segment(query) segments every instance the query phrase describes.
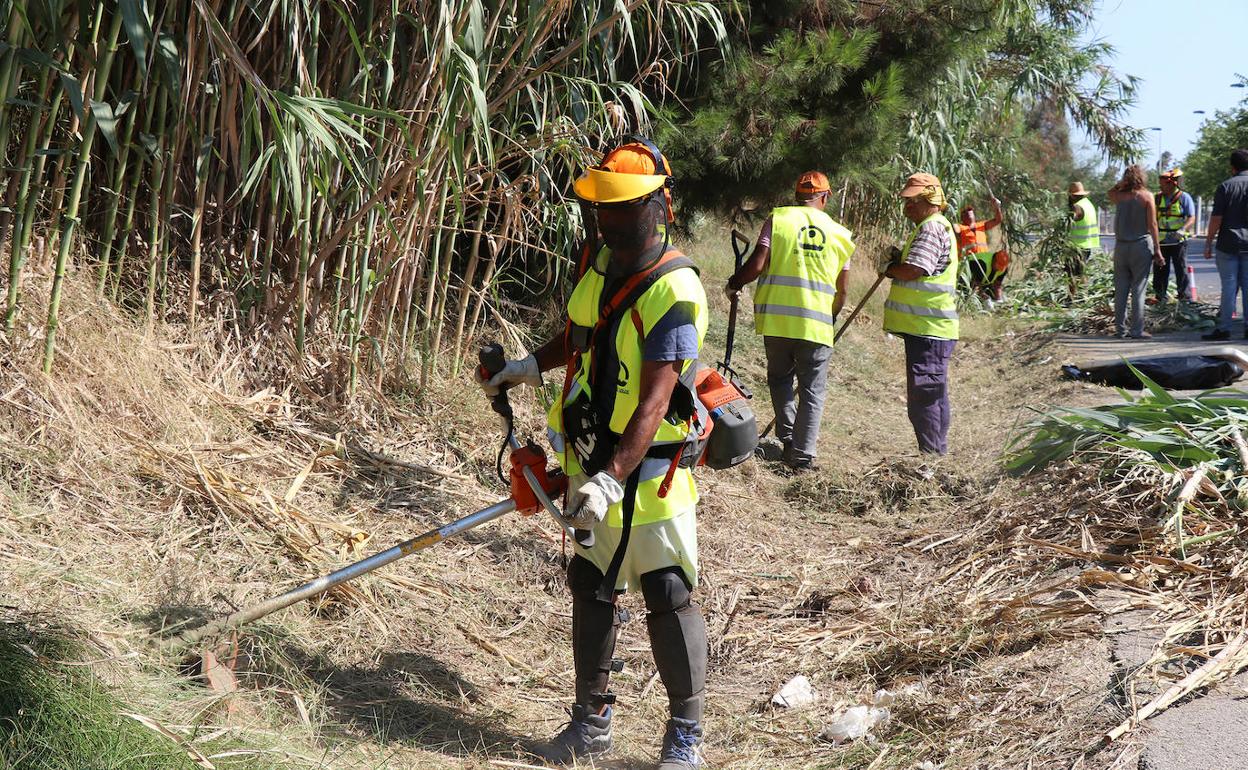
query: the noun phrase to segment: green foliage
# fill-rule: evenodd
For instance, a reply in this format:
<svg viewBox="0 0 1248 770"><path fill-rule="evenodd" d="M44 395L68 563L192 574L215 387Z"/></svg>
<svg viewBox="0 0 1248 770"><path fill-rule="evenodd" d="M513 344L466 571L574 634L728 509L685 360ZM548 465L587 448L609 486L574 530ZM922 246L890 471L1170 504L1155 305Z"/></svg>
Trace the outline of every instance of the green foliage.
<svg viewBox="0 0 1248 770"><path fill-rule="evenodd" d="M191 770L201 766L179 744L129 715L133 709L119 700L82 660L99 657L99 650L89 653L69 636L55 631L35 634L21 624L0 622L0 767L27 770ZM270 766L242 756L212 758L219 768L248 768ZM196 743L196 751L210 755L225 748L220 740Z"/></svg>
<svg viewBox="0 0 1248 770"><path fill-rule="evenodd" d="M1248 148L1248 98L1244 98L1238 107L1231 110L1219 111L1211 118L1203 121L1195 146L1184 159L1182 165L1185 175L1185 187L1191 194L1211 198L1218 184L1232 174L1228 159L1233 150ZM1248 84L1248 78L1241 77L1239 81Z"/></svg>
<svg viewBox="0 0 1248 770"><path fill-rule="evenodd" d="M566 270L581 214L564 193L572 176L597 157L597 148L628 130L647 128L654 108L647 96L681 86L727 39L719 9L701 0L547 3L507 1L308 3L241 0L125 0L96 4L59 0L0 0L0 17L10 21L0 55L0 102L11 96L0 116L0 189L8 189L0 214L0 242L10 246L5 327L12 333L21 310L25 263L39 245L58 258L45 347L51 364L61 284L86 240L100 291L148 317L195 322L209 308L243 336L272 338L276 348L293 350L293 375L332 371L320 389L350 394L363 371L382 377L416 361L426 379L441 362L458 360L475 328L495 309L499 284L532 296L554 292Z"/></svg>
<svg viewBox="0 0 1248 770"><path fill-rule="evenodd" d="M1005 468L1013 472L1028 473L1075 456L1104 464L1111 472L1124 473L1139 467L1168 473L1201 464L1216 472L1215 479L1224 495L1243 496L1240 457L1236 437L1248 422L1248 402L1238 390L1213 390L1188 398L1176 397L1136 370L1146 390L1139 398L1120 390L1125 402L1092 408L1065 407L1048 413L1024 428L1011 442Z"/></svg>
<svg viewBox="0 0 1248 770"><path fill-rule="evenodd" d="M751 25L735 39L736 53L719 80L689 100L695 109L687 121L670 112L674 125L666 134L686 206L730 211L789 200L793 178L804 169L820 168L848 183L854 210L876 224L896 217L895 188L906 174L919 169L939 174L954 198L986 197L989 190L1015 205L1012 216L1023 219L1030 209L1058 203L1045 187L1065 176L1069 145L1059 146L1060 164L1040 157L1029 121L1041 118L1055 142L1066 143L1065 115L1069 115L1114 157L1130 154L1140 137L1120 121L1134 94L1134 81L1116 76L1104 63L1112 49L1101 43L1077 43L1090 18L1092 3L1085 0L938 3L922 0L866 6L812 2L751 3Z"/></svg>

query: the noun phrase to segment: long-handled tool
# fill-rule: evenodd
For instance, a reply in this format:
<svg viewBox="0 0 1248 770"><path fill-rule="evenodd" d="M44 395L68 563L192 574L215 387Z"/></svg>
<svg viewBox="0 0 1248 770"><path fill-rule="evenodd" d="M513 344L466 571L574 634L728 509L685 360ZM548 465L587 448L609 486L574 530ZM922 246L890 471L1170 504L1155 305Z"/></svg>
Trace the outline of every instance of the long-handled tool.
<svg viewBox="0 0 1248 770"><path fill-rule="evenodd" d="M853 321L887 276L881 272L867 292L853 309L845 320L839 326L834 335L834 345L846 333ZM760 435L760 441L767 436L774 427L776 420L774 416Z"/></svg>
<svg viewBox="0 0 1248 770"><path fill-rule="evenodd" d="M729 373L736 374L731 370L730 365L734 347L739 298L738 294L734 294L730 300L730 309L725 352L724 358L720 365ZM750 245L750 240L734 228L731 232L732 247L734 252L734 275L739 272L743 264Z"/></svg>
<svg viewBox="0 0 1248 770"><path fill-rule="evenodd" d="M493 409L505 420L511 465L510 476L512 496L469 515L402 542L390 548L254 605L235 612L221 619L184 633L172 641L176 644L190 644L251 622L303 600L319 595L332 588L514 511L530 515L545 507L564 532L571 532L551 498L558 495L566 487L567 479L560 471L548 472L544 453L533 443L521 446L512 429L511 410L504 390L492 400ZM483 374L492 375L501 369L502 348L496 344L481 350Z"/></svg>

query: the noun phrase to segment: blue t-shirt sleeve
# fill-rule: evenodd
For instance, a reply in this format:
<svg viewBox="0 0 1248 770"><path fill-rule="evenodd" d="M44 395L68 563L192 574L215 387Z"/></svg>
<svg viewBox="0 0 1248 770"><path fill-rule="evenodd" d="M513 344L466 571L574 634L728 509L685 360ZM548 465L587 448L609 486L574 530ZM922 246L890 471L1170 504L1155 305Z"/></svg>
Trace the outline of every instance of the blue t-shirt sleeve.
<svg viewBox="0 0 1248 770"><path fill-rule="evenodd" d="M1193 216L1196 214L1194 201L1191 195L1185 192L1181 194L1180 201L1180 208L1181 214L1185 217Z"/></svg>
<svg viewBox="0 0 1248 770"><path fill-rule="evenodd" d="M690 360L698 357L698 337L692 307L689 303L677 303L655 324L645 338L643 345L643 360L665 362Z"/></svg>

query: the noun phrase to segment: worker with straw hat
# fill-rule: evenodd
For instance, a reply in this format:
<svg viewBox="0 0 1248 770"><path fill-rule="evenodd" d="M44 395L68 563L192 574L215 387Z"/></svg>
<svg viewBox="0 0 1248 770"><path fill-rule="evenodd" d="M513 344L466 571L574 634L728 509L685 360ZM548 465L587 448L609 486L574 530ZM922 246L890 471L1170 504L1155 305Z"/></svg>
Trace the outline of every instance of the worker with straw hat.
<svg viewBox="0 0 1248 770"><path fill-rule="evenodd" d="M881 273L891 279L890 291L885 303L884 329L904 340L907 374L907 407L920 452L944 455L948 450L947 434L952 420L948 392L948 368L959 334L959 324L956 302L958 263L957 243L952 224L942 213L947 204L940 180L930 173L916 173L909 177L900 193L904 202L903 213L915 226L902 250L894 250L881 265Z"/></svg>
<svg viewBox="0 0 1248 770"><path fill-rule="evenodd" d="M548 414L548 432L559 463L570 478L565 509L571 525L579 532L566 577L572 596L571 626L575 698L569 723L539 754L550 763L571 764L611 749L614 694L608 691L609 675L623 665L613 657L621 616L615 601L628 588L640 588L648 611L646 622L656 669L667 692L670 715L661 750L659 770L688 770L699 767L708 648L704 620L691 595L698 579L695 511L698 495L691 472L699 426L710 421L694 390L696 362L707 327L707 301L693 261L669 245L671 168L650 139L632 136L575 180L572 190L597 220L581 253L579 276L568 303L566 329L524 359L508 362L500 374L482 384L487 392L511 384L541 385L541 372L567 365L564 385Z"/></svg>
<svg viewBox="0 0 1248 770"><path fill-rule="evenodd" d="M1186 262L1186 245L1195 223L1196 207L1191 195L1181 189L1184 174L1181 168L1176 167L1162 173L1159 179L1160 191L1155 198L1163 264L1155 266L1153 270L1153 295L1148 304L1165 303L1168 299L1169 274L1174 271L1178 300L1186 300L1191 298Z"/></svg>
<svg viewBox="0 0 1248 770"><path fill-rule="evenodd" d="M1088 198L1089 193L1080 181L1070 183L1067 199L1069 210L1068 216L1070 252L1065 260L1063 266L1069 281L1069 294L1074 294L1076 284L1083 275L1087 264L1093 254L1101 250L1099 225L1097 208Z"/></svg>
<svg viewBox="0 0 1248 770"><path fill-rule="evenodd" d="M823 212L831 191L827 177L819 171L807 171L796 182L796 205L776 207L765 221L750 258L728 281L724 291L731 300L744 285L759 279L754 298L755 330L763 336L767 362L767 380L776 416L776 437L759 446L760 455L768 459L781 459L790 469L801 472L813 468L826 390L828 366L835 336L835 320L844 303L850 257L855 249L851 232Z"/></svg>

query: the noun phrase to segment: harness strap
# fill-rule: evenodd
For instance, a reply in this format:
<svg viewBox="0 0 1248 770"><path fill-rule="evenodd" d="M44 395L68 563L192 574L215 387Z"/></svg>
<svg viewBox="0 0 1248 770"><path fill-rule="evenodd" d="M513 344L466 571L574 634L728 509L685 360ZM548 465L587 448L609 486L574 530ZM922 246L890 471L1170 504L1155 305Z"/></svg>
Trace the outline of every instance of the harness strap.
<svg viewBox="0 0 1248 770"><path fill-rule="evenodd" d="M596 598L605 602L614 602L615 588L621 567L628 548L634 514L635 501L640 479L640 466L630 474L626 481L622 503L622 528L620 540L602 580L596 592Z"/></svg>

